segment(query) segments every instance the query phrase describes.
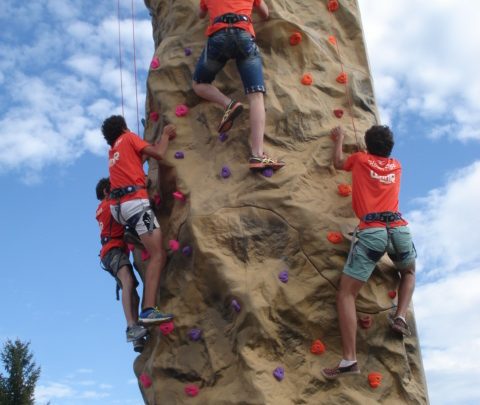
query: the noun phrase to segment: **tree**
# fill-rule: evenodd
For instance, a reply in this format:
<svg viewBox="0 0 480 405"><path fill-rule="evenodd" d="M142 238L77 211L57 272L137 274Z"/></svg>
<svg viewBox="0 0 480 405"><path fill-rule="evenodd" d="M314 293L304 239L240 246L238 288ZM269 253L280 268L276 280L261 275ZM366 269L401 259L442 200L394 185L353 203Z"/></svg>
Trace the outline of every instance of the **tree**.
<svg viewBox="0 0 480 405"><path fill-rule="evenodd" d="M7 340L0 355L3 366L6 373L5 377L0 371L0 405L32 405L34 402L34 394L35 386L40 375L40 367L37 367L33 359L33 355L29 350L30 342L24 343L18 339L14 341Z"/></svg>

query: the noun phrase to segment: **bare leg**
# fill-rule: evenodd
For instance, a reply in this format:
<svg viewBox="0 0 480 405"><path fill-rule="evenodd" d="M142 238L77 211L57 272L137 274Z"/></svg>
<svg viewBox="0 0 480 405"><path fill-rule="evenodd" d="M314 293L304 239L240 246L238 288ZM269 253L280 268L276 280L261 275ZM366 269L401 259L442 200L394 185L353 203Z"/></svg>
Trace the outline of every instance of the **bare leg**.
<svg viewBox="0 0 480 405"><path fill-rule="evenodd" d="M134 281L129 270L127 266L122 266L116 275L120 280L122 284L122 304L128 327L134 324L138 321L138 307L139 299L134 285Z"/></svg>
<svg viewBox="0 0 480 405"><path fill-rule="evenodd" d="M252 155L257 156L263 156L264 151L263 148L263 143L265 127L265 115L264 98L263 93L259 92L251 93L247 95L250 106L250 117L251 137L251 141Z"/></svg>
<svg viewBox="0 0 480 405"><path fill-rule="evenodd" d="M211 84L203 83L198 83L193 81L192 87L194 91L198 96L203 98L207 100L218 104L225 108L232 100L221 92L218 88Z"/></svg>
<svg viewBox="0 0 480 405"><path fill-rule="evenodd" d="M399 286L398 297L398 304L396 312L394 317L400 316L406 319L406 313L412 297L414 291L415 285L415 263L413 266L404 270L400 270L401 278Z"/></svg>
<svg viewBox="0 0 480 405"><path fill-rule="evenodd" d="M357 295L364 283L344 274L341 277L339 290L337 294L337 306L341 336L342 340L343 359L352 361L356 359L356 341L357 319L355 302Z"/></svg>
<svg viewBox="0 0 480 405"><path fill-rule="evenodd" d="M157 294L159 287L161 270L162 271L166 261L166 254L162 245L162 231L158 228L139 236L143 244L150 255L150 259L146 270L144 288L144 293L143 308L155 307Z"/></svg>

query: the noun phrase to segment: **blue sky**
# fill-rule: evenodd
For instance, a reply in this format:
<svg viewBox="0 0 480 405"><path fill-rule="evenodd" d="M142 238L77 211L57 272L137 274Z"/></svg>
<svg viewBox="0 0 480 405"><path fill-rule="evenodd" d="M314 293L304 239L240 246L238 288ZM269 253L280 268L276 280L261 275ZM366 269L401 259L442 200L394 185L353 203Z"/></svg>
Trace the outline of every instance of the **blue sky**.
<svg viewBox="0 0 480 405"><path fill-rule="evenodd" d="M36 394L37 404L68 405L93 404L142 404L132 369L134 353L124 341L124 321L120 305L114 299L113 282L99 270L97 226L93 218L97 203L93 189L98 178L107 174L106 147L98 128L104 117L120 111L116 2L49 0L25 2L3 1L0 10L0 184L2 188L3 233L0 239L3 255L0 303L0 344L8 337L31 341L37 363L43 367ZM480 37L476 29L480 16L480 4L474 0L401 1L359 0L376 94L383 122L392 126L397 138L395 154L404 164L401 208L411 223L419 253L418 286L413 298L432 404L480 404L480 370L480 293L480 220L477 211L480 194L480 76ZM131 2L122 0L121 25L125 68L123 75L126 119L136 129L135 89L132 62ZM141 117L144 110L146 69L153 54L150 19L142 1L135 1L136 13L135 29Z"/></svg>

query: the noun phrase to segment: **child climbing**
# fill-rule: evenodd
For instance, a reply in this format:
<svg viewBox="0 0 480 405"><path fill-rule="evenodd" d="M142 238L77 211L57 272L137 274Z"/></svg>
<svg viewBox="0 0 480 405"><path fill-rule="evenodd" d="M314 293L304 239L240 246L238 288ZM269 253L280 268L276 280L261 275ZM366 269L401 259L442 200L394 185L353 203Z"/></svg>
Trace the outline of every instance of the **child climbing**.
<svg viewBox="0 0 480 405"><path fill-rule="evenodd" d="M262 61L259 50L255 42L255 35L251 18L252 10L254 6L262 18L267 21L269 14L269 9L263 0L200 0L199 18L204 18L208 13L210 22L206 32L208 39L196 66L193 78L193 89L197 95L209 101L217 103L225 109L223 117L218 128L219 133L228 131L232 127L234 120L244 111L241 103L228 97L212 84L216 76L223 68L229 59L235 59L240 74L250 107L251 147L251 155L249 159L249 168L254 169L272 168L277 169L283 167L285 163L268 157L264 151L265 112L264 101L265 85L263 75Z"/></svg>
<svg viewBox="0 0 480 405"><path fill-rule="evenodd" d="M107 142L111 148L109 152L109 167L111 187L110 198L116 201L111 206L111 213L117 222L136 231L142 243L150 255L144 278L144 291L143 308L139 316L139 322L146 324L157 324L172 319L174 315L161 313L156 306L156 301L160 280L160 275L166 261L166 254L163 248L162 233L157 220L151 208L146 188L146 183L143 168L143 156L160 160L164 158L170 140L176 136L176 131L174 125L166 125L158 143L152 145L146 142L129 130L123 117L118 115L107 118L102 125L102 132Z"/></svg>
<svg viewBox="0 0 480 405"><path fill-rule="evenodd" d="M352 172L352 203L353 209L360 222L352 241L352 246L340 280L340 284L337 296L337 306L343 353L343 358L336 367L323 369L322 374L330 380L341 376L360 373L356 358L356 334L357 322L355 300L361 288L368 280L380 258L386 251L394 263L401 276L398 297L398 305L394 316L389 319L393 331L408 337L411 333L406 318L408 306L411 300L415 285L415 263L416 253L407 223L398 211L401 170L401 166L398 160L389 157L394 145L393 132L386 126L375 125L365 132L365 141L367 152L356 152L344 160L342 147L344 138L344 131L339 126L331 131L334 142L333 160L335 168Z"/></svg>
<svg viewBox="0 0 480 405"><path fill-rule="evenodd" d="M109 198L110 190L110 180L107 178L101 178L96 187L96 195L100 203L96 211L96 216L100 229L101 248L100 255L103 268L113 276L117 284L117 300L118 298L118 291L122 289L122 305L127 324L126 334L127 342L133 342L134 350L138 352L142 352L144 345L144 336L148 333L147 329L138 324L138 317L139 297L136 290L138 283L133 271L127 252L127 247L123 239L124 233L123 227L114 220L111 215L110 206L112 202Z"/></svg>

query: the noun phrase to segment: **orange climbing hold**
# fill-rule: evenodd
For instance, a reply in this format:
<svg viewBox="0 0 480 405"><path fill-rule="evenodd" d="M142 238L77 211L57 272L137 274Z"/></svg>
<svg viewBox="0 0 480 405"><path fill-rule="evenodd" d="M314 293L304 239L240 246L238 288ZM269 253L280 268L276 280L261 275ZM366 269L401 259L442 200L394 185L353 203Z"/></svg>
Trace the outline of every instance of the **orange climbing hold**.
<svg viewBox="0 0 480 405"><path fill-rule="evenodd" d="M348 184L340 184L337 186L338 194L341 196L346 197L352 194L352 189L350 185Z"/></svg>
<svg viewBox="0 0 480 405"><path fill-rule="evenodd" d="M333 232L333 231L328 233L327 238L331 243L336 244L342 243L343 239L343 237L341 233L339 232Z"/></svg>
<svg viewBox="0 0 480 405"><path fill-rule="evenodd" d="M302 34L299 32L294 32L290 37L290 45L295 46L299 44L302 40Z"/></svg>
<svg viewBox="0 0 480 405"><path fill-rule="evenodd" d="M327 7L330 12L334 12L338 10L339 8L339 4L337 0L329 0L327 4Z"/></svg>
<svg viewBox="0 0 480 405"><path fill-rule="evenodd" d="M304 85L312 85L313 81L313 78L311 74L310 73L306 73L302 76L301 83Z"/></svg>
<svg viewBox="0 0 480 405"><path fill-rule="evenodd" d="M397 294L395 290L392 290L388 292L388 296L392 299L394 299L395 298Z"/></svg>
<svg viewBox="0 0 480 405"><path fill-rule="evenodd" d="M316 355L320 355L324 353L326 349L324 344L318 339L312 343L312 344L310 349L311 353Z"/></svg>
<svg viewBox="0 0 480 405"><path fill-rule="evenodd" d="M346 84L348 80L348 77L346 72L342 72L337 76L336 80L337 82L342 84Z"/></svg>
<svg viewBox="0 0 480 405"><path fill-rule="evenodd" d="M373 322L373 320L371 316L367 315L362 317L361 316L358 320L358 323L361 328L364 329L368 329L372 326Z"/></svg>
<svg viewBox="0 0 480 405"><path fill-rule="evenodd" d="M381 385L382 379L383 378L381 373L375 372L373 372L368 375L369 386L370 385L373 389L377 388Z"/></svg>
<svg viewBox="0 0 480 405"><path fill-rule="evenodd" d="M337 43L336 37L332 35L328 37L328 41L333 45L336 45Z"/></svg>

